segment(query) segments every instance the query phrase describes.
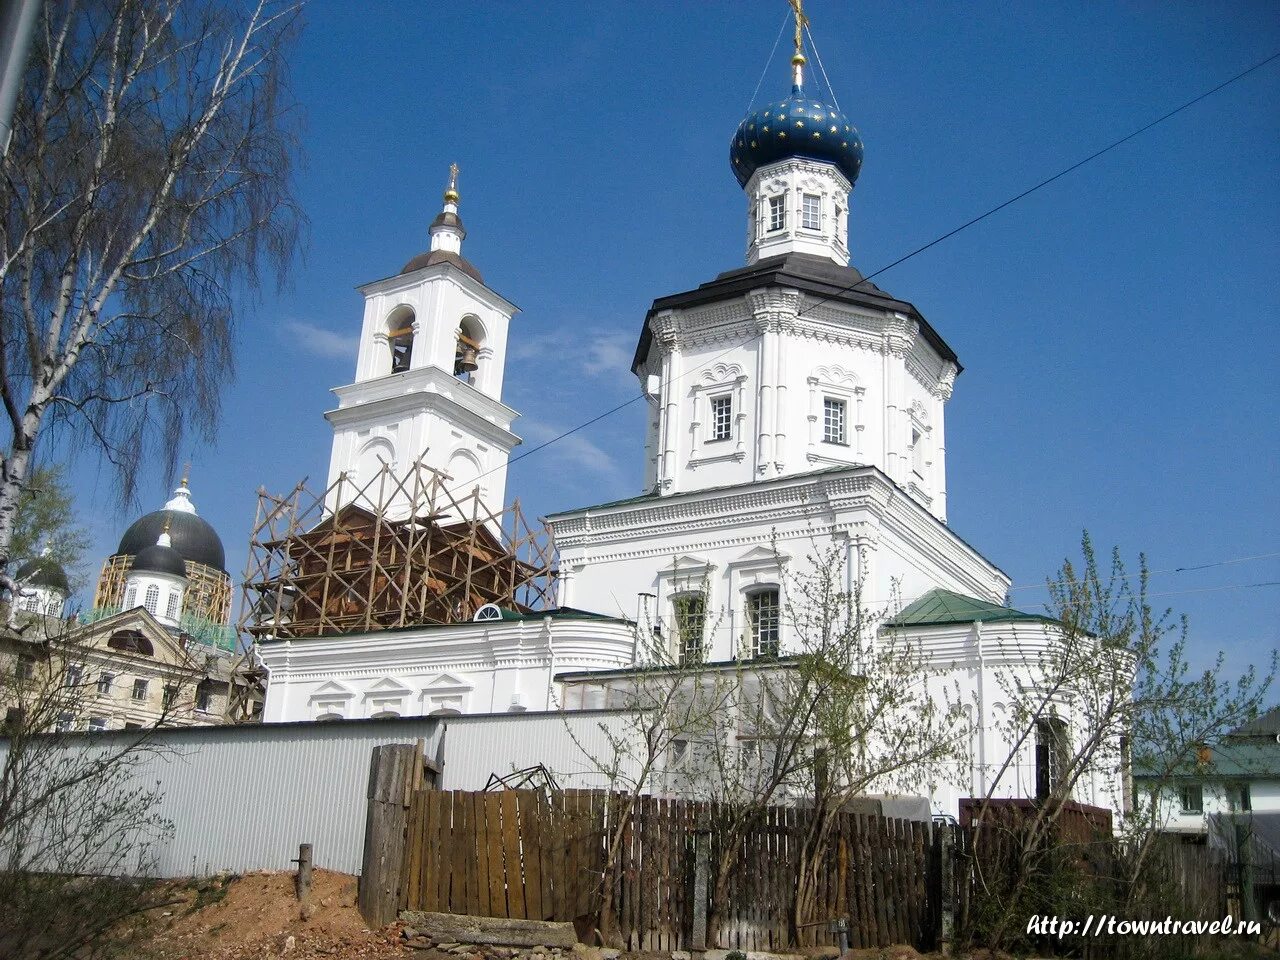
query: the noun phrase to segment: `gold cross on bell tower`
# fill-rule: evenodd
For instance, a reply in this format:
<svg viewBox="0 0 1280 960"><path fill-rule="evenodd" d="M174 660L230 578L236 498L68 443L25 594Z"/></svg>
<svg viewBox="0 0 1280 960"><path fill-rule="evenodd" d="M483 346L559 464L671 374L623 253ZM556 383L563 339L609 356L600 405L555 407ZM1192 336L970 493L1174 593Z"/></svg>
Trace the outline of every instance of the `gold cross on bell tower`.
<svg viewBox="0 0 1280 960"><path fill-rule="evenodd" d="M449 184L444 194L444 201L447 203L457 203L460 198L457 189L457 180L459 168L456 162L451 164L449 168L450 174Z"/></svg>

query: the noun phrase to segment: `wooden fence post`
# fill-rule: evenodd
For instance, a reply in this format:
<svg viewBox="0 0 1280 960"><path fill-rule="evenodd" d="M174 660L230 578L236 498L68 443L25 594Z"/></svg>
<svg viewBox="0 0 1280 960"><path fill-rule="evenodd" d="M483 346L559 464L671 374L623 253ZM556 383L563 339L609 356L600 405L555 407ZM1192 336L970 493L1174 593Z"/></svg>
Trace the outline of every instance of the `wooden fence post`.
<svg viewBox="0 0 1280 960"><path fill-rule="evenodd" d="M936 898L936 927L933 931L937 938L937 945L940 952L949 953L955 930L955 833L950 824L943 822L934 824L934 853L931 874L931 896Z"/></svg>
<svg viewBox="0 0 1280 960"><path fill-rule="evenodd" d="M301 902L305 902L309 896L312 882L313 858L313 848L311 843L304 843L299 846L298 869L296 881L296 897Z"/></svg>
<svg viewBox="0 0 1280 960"><path fill-rule="evenodd" d="M707 946L707 913L710 855L710 831L704 822L699 822L694 832L695 862L693 894L691 949L695 951L704 951Z"/></svg>
<svg viewBox="0 0 1280 960"><path fill-rule="evenodd" d="M407 813L412 792L423 787L423 763L421 746L414 744L390 744L373 747L370 769L365 839L358 900L360 912L370 926L376 929L393 921L396 917L402 862L404 854Z"/></svg>

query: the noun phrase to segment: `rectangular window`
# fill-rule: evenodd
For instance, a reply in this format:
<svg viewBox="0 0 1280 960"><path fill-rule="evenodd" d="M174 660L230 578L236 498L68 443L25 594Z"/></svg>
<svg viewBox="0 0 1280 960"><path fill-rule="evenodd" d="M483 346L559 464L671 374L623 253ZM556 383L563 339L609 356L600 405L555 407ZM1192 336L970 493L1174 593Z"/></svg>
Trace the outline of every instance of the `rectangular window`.
<svg viewBox="0 0 1280 960"><path fill-rule="evenodd" d="M209 712L212 707L212 693L207 681L202 681L197 688L195 704L196 710L202 712Z"/></svg>
<svg viewBox="0 0 1280 960"><path fill-rule="evenodd" d="M132 700L144 701L147 697L148 680L141 678L133 680L132 693Z"/></svg>
<svg viewBox="0 0 1280 960"><path fill-rule="evenodd" d="M809 230L821 230L821 199L818 195L804 194L802 198L802 228Z"/></svg>
<svg viewBox="0 0 1280 960"><path fill-rule="evenodd" d="M913 472L916 477L923 479L924 464L924 444L923 435L920 430L913 428L911 432L911 438L910 453Z"/></svg>
<svg viewBox="0 0 1280 960"><path fill-rule="evenodd" d="M98 732L106 730L108 721L105 717L91 717L88 724L88 729L91 731Z"/></svg>
<svg viewBox="0 0 1280 960"><path fill-rule="evenodd" d="M829 397L824 399L823 420L824 442L836 444L847 445L847 408L846 401Z"/></svg>
<svg viewBox="0 0 1280 960"><path fill-rule="evenodd" d="M784 229L785 225L785 196L773 196L768 199L769 221L768 228L770 232L778 231Z"/></svg>
<svg viewBox="0 0 1280 960"><path fill-rule="evenodd" d="M1251 791L1249 784L1242 784L1239 789L1239 808L1241 812L1252 812Z"/></svg>
<svg viewBox="0 0 1280 960"><path fill-rule="evenodd" d="M679 644L679 657L681 663L699 663L703 661L706 611L704 594L700 593L686 593L673 598L673 602L677 640Z"/></svg>
<svg viewBox="0 0 1280 960"><path fill-rule="evenodd" d="M177 696L178 688L172 685L165 685L163 689L162 701L163 709L168 710L173 706Z"/></svg>
<svg viewBox="0 0 1280 960"><path fill-rule="evenodd" d="M1193 813L1197 814L1203 812L1203 789L1201 784L1189 784L1182 787L1181 794L1181 807L1183 813Z"/></svg>
<svg viewBox="0 0 1280 960"><path fill-rule="evenodd" d="M114 679L112 674L103 672L99 676L97 682L97 693L101 695L110 695Z"/></svg>
<svg viewBox="0 0 1280 960"><path fill-rule="evenodd" d="M69 688L75 688L79 686L83 677L83 669L82 665L76 664L68 664L65 669L65 685Z"/></svg>
<svg viewBox="0 0 1280 960"><path fill-rule="evenodd" d="M727 395L710 398L711 416L711 440L716 441L732 439L732 397Z"/></svg>
<svg viewBox="0 0 1280 960"><path fill-rule="evenodd" d="M750 594L748 598L748 618L750 629L750 645L749 656L754 657L768 657L777 656L779 649L779 626L780 620L779 595L777 589L767 589Z"/></svg>
<svg viewBox="0 0 1280 960"><path fill-rule="evenodd" d="M1060 718L1050 717L1036 720L1035 724L1036 798L1041 800L1049 798L1061 783L1068 761L1068 738L1065 724Z"/></svg>
<svg viewBox="0 0 1280 960"><path fill-rule="evenodd" d="M15 666L15 674L18 680L27 681L33 679L35 662L34 658L29 655L24 654L19 656L18 660Z"/></svg>
<svg viewBox="0 0 1280 960"><path fill-rule="evenodd" d="M65 732L69 731L73 728L74 720L74 715L69 712L63 712L58 715L56 722L56 730L59 732Z"/></svg>

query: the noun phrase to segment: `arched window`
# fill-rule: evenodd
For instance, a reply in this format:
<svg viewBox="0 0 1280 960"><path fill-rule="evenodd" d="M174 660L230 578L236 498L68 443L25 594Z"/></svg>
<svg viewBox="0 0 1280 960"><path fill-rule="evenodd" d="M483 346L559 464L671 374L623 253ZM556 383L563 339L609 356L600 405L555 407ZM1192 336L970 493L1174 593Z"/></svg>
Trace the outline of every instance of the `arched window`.
<svg viewBox="0 0 1280 960"><path fill-rule="evenodd" d="M484 330L478 318L471 314L462 319L459 326L455 354L455 364L454 375L470 384L475 382L475 373L479 367L479 354L484 342Z"/></svg>
<svg viewBox="0 0 1280 960"><path fill-rule="evenodd" d="M175 590L171 590L168 595L166 610L166 618L172 620L178 620L179 591Z"/></svg>
<svg viewBox="0 0 1280 960"><path fill-rule="evenodd" d="M130 586L126 593L123 606L125 610L132 609L136 606L137 596L137 591L136 586Z"/></svg>
<svg viewBox="0 0 1280 960"><path fill-rule="evenodd" d="M147 611L153 615L158 615L159 605L159 586L153 583L148 586L145 593L144 605Z"/></svg>
<svg viewBox="0 0 1280 960"><path fill-rule="evenodd" d="M747 598L747 608L749 632L747 639L749 646L747 653L749 657L774 657L778 655L780 643L780 613L779 592L777 588L771 587L751 592Z"/></svg>
<svg viewBox="0 0 1280 960"><path fill-rule="evenodd" d="M674 596L672 600L676 641L678 645L677 654L681 664L692 664L701 663L705 656L705 637L706 603L705 595L701 592L688 592Z"/></svg>
<svg viewBox="0 0 1280 960"><path fill-rule="evenodd" d="M390 353L390 373L406 372L410 367L412 356L414 333L413 327L415 315L412 309L402 306L393 311L387 321L387 336Z"/></svg>

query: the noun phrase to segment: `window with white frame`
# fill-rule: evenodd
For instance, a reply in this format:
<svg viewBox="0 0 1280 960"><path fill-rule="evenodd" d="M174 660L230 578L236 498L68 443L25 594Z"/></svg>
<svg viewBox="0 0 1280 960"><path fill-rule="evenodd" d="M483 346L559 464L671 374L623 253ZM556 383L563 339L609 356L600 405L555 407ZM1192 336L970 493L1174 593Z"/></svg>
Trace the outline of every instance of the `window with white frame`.
<svg viewBox="0 0 1280 960"><path fill-rule="evenodd" d="M130 586L126 593L124 601L124 610L132 609L136 606L137 594L136 586Z"/></svg>
<svg viewBox="0 0 1280 960"><path fill-rule="evenodd" d="M803 194L802 198L801 215L801 227L808 230L821 230L821 197L813 194Z"/></svg>
<svg viewBox="0 0 1280 960"><path fill-rule="evenodd" d="M732 436L732 420L733 408L732 397L730 393L710 398L711 428L710 441L730 440Z"/></svg>
<svg viewBox="0 0 1280 960"><path fill-rule="evenodd" d="M1181 789L1181 813L1203 813L1203 787L1199 784L1186 784Z"/></svg>
<svg viewBox="0 0 1280 960"><path fill-rule="evenodd" d="M56 730L59 732L65 732L70 731L73 727L75 718L73 713L68 712L63 712L58 715L56 722Z"/></svg>
<svg viewBox="0 0 1280 960"><path fill-rule="evenodd" d="M910 454L913 473L919 478L923 479L924 463L924 450L923 433L918 429L913 427L911 434Z"/></svg>
<svg viewBox="0 0 1280 960"><path fill-rule="evenodd" d="M114 675L110 673L104 672L99 674L97 682L97 693L100 695L110 695L114 679Z"/></svg>
<svg viewBox="0 0 1280 960"><path fill-rule="evenodd" d="M97 732L106 731L108 723L107 718L103 717L90 717L87 730Z"/></svg>
<svg viewBox="0 0 1280 960"><path fill-rule="evenodd" d="M825 396L823 403L823 441L827 443L847 445L847 400Z"/></svg>
<svg viewBox="0 0 1280 960"><path fill-rule="evenodd" d="M768 198L768 231L773 232L782 230L785 226L785 196L779 195Z"/></svg>
<svg viewBox="0 0 1280 960"><path fill-rule="evenodd" d="M138 678L133 681L132 690L132 699L136 701L146 701L148 692L148 681L143 678Z"/></svg>
<svg viewBox="0 0 1280 960"><path fill-rule="evenodd" d="M749 643L748 656L752 658L777 656L779 649L780 619L779 591L775 588L766 588L750 593L747 598L747 609L749 632L748 639Z"/></svg>
<svg viewBox="0 0 1280 960"><path fill-rule="evenodd" d="M144 606L148 612L153 615L158 615L159 605L159 586L156 584L152 584L147 587L145 594Z"/></svg>
<svg viewBox="0 0 1280 960"><path fill-rule="evenodd" d="M688 592L676 596L672 599L676 640L678 647L677 653L681 664L695 664L703 661L705 652L706 598L702 592Z"/></svg>
<svg viewBox="0 0 1280 960"><path fill-rule="evenodd" d="M175 620L178 618L178 610L179 594L177 590L169 591L166 608L166 619Z"/></svg>
<svg viewBox="0 0 1280 960"><path fill-rule="evenodd" d="M79 686L83 678L83 666L79 664L68 664L65 668L65 685L69 688L75 688Z"/></svg>

